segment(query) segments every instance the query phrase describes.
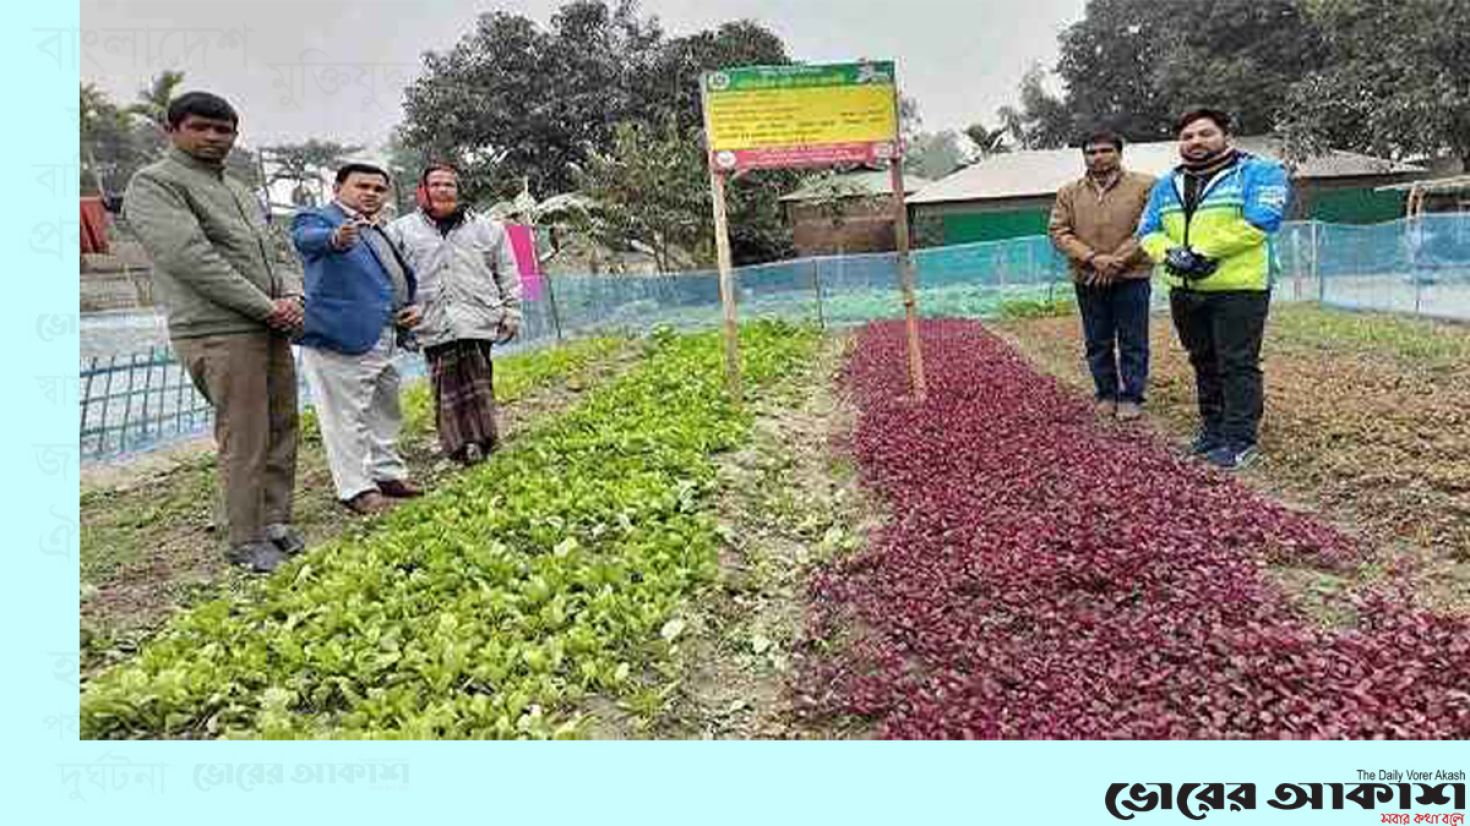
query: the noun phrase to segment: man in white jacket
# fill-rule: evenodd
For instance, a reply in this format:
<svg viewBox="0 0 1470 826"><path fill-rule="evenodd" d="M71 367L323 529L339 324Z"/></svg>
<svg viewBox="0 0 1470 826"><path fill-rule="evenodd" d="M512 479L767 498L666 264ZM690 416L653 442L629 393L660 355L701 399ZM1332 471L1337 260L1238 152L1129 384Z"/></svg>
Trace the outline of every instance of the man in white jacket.
<svg viewBox="0 0 1470 826"><path fill-rule="evenodd" d="M521 321L521 283L509 236L499 223L468 211L459 198L457 170L447 165L432 165L423 173L418 190L419 209L391 223L389 231L418 277L418 300L424 311L418 334L429 368L434 398L436 427L443 453L466 465L475 464L497 447L491 345L508 343L518 333Z"/></svg>

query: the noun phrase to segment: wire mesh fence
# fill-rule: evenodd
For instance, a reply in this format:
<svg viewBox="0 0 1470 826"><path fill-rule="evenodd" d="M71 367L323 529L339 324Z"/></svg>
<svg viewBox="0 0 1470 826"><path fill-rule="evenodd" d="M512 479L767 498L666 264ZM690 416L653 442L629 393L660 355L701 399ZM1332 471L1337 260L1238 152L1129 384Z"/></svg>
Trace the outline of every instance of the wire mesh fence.
<svg viewBox="0 0 1470 826"><path fill-rule="evenodd" d="M1388 223L1362 226L1315 224L1309 230L1316 234L1309 246L1315 252L1315 268L1318 274L1318 300L1330 307L1388 311L1449 320L1470 320L1470 214L1433 214Z"/></svg>
<svg viewBox="0 0 1470 826"><path fill-rule="evenodd" d="M1470 320L1470 215L1433 215L1365 227L1303 222L1287 224L1273 241L1276 276L1274 301L1314 300L1331 307L1393 311L1438 318ZM661 323L684 329L714 328L721 323L718 278L713 270L659 275L556 275L537 300L525 302L522 335L506 352L537 348L567 338L596 334L641 332ZM144 352L96 356L82 363L80 388L82 456L89 461L134 452L209 428L212 412L166 345L156 345ZM896 289L900 263L893 252L799 259L741 268L734 277L741 319L782 319L840 326L903 316ZM1043 236L918 250L913 253L922 316L992 317L1013 301L1046 301L1070 294L1066 262ZM399 363L405 375L423 374L422 358L408 353ZM1155 290L1156 301L1165 302L1165 290ZM303 385L301 399L309 404L309 394Z"/></svg>
<svg viewBox="0 0 1470 826"><path fill-rule="evenodd" d="M92 459L140 450L179 435L197 432L210 425L213 410L193 385L187 373L168 348L152 347L148 351L100 358L95 356L82 365L80 373L81 420L80 443L82 455Z"/></svg>

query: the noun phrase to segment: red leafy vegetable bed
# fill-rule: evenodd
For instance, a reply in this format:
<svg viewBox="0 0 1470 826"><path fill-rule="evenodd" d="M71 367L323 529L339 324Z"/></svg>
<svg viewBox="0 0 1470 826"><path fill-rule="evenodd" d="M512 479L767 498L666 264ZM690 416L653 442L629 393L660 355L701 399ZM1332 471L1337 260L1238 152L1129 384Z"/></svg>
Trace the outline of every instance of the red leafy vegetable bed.
<svg viewBox="0 0 1470 826"><path fill-rule="evenodd" d="M1261 573L1268 561L1329 568L1351 567L1360 553L1346 536L1171 453L1152 437L1097 427L1088 402L1033 371L1021 357L973 321L926 321L922 331L930 393L923 406L907 401L901 324L874 324L862 331L845 375L861 412L853 442L865 481L886 505L892 518L864 552L822 568L810 583L812 607L798 682L799 704L809 714L853 714L875 719L880 736L899 738L1372 738L1470 737L1470 625L1416 610L1391 585L1357 599L1355 626L1329 631L1307 619Z"/></svg>

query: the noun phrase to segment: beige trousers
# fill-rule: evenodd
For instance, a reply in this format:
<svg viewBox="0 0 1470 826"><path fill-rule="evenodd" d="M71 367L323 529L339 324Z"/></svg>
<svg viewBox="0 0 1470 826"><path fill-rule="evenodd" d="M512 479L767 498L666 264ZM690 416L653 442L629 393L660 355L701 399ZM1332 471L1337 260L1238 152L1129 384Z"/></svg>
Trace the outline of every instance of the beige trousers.
<svg viewBox="0 0 1470 826"><path fill-rule="evenodd" d="M297 384L293 359L288 339L275 333L263 332L174 339L173 347L196 387L215 409L214 434L218 449L218 470L228 523L228 535L231 546L264 540L267 524L290 524L298 437Z"/></svg>

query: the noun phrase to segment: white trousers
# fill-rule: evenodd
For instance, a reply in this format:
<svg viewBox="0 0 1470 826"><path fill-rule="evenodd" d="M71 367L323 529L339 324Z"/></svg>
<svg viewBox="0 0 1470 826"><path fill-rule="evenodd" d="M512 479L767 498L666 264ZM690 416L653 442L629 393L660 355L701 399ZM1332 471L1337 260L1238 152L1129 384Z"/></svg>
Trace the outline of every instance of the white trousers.
<svg viewBox="0 0 1470 826"><path fill-rule="evenodd" d="M321 348L302 347L302 368L308 383L338 498L345 501L361 493L376 490L378 481L403 480L408 476L407 467L394 448L402 420L399 398L400 375L393 363L396 347L394 329L386 327L379 340L370 351L357 355L348 355Z"/></svg>

